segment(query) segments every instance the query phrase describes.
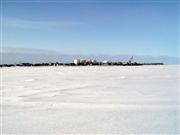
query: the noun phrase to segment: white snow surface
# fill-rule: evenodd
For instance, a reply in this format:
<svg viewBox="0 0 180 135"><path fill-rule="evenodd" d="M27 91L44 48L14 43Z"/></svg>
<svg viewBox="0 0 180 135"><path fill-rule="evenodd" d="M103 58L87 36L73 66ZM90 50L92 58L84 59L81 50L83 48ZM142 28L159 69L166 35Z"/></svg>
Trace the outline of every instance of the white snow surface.
<svg viewBox="0 0 180 135"><path fill-rule="evenodd" d="M179 65L162 65L160 66L85 66L65 67L61 66L55 67L21 67L1 68L1 134L84 134L179 134L179 120L180 122L179 113Z"/></svg>

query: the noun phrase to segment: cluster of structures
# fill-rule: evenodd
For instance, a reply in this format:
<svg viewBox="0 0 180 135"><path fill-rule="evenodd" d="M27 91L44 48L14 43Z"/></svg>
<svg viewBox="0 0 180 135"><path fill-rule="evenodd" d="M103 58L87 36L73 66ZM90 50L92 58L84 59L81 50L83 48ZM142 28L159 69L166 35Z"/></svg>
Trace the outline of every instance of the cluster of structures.
<svg viewBox="0 0 180 135"><path fill-rule="evenodd" d="M74 64L77 65L95 65L99 63L95 60L89 59L86 60L84 59L74 59Z"/></svg>
<svg viewBox="0 0 180 135"><path fill-rule="evenodd" d="M29 67L30 66L81 66L96 65L102 66L104 65L111 66L115 65L116 66L133 66L148 65L163 65L163 63L142 63L132 62L133 58L132 56L129 60L130 61L124 62L113 62L106 60L105 60L101 62L97 62L96 60L92 59L74 59L73 63L61 63L57 62L53 63L54 62L46 63L34 63L36 64L31 63L27 63L13 64L1 64L0 67L6 67L21 66Z"/></svg>
<svg viewBox="0 0 180 135"><path fill-rule="evenodd" d="M132 62L133 57L131 57L128 62L113 62L106 60L105 60L101 62L97 62L96 60L90 59L75 59L74 62L75 65L125 65L123 66L130 65L143 65L141 64L136 62Z"/></svg>
<svg viewBox="0 0 180 135"><path fill-rule="evenodd" d="M96 60L90 59L75 59L74 61L74 65L78 66L79 64L79 66L82 65L80 66L85 65L142 65L140 63L132 62L114 62L106 60L105 60L101 62L97 62Z"/></svg>

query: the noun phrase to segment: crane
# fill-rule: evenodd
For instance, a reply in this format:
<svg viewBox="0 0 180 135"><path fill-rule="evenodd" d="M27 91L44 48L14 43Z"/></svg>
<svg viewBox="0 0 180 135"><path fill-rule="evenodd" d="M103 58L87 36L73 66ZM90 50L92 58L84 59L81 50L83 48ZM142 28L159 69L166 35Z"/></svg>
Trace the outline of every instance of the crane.
<svg viewBox="0 0 180 135"><path fill-rule="evenodd" d="M129 59L128 63L131 64L133 59L133 56Z"/></svg>

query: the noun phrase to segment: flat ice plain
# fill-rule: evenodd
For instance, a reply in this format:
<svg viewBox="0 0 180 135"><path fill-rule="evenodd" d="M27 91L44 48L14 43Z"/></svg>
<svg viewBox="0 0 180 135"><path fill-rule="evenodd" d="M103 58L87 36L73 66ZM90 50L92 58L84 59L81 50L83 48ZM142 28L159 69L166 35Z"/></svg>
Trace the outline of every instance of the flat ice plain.
<svg viewBox="0 0 180 135"><path fill-rule="evenodd" d="M162 66L138 66L134 67L112 66L96 66L74 67L21 67L1 68L1 74L2 78L1 85L1 130L0 128L2 134L179 134L180 125L179 124L180 119L179 116L179 65L164 65Z"/></svg>

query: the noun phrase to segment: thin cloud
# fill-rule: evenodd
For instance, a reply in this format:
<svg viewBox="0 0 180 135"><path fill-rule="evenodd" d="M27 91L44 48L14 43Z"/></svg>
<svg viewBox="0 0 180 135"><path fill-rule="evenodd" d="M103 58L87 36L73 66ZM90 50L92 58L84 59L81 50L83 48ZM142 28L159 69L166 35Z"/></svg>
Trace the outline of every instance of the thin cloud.
<svg viewBox="0 0 180 135"><path fill-rule="evenodd" d="M0 53L6 54L4 53L12 53L27 54L63 54L59 52L58 51L50 50L41 49L27 48L22 48L18 47L20 48L16 47L2 47L2 50L1 48Z"/></svg>
<svg viewBox="0 0 180 135"><path fill-rule="evenodd" d="M4 27L12 27L25 28L38 29L55 28L61 28L78 27L86 26L89 24L82 22L77 22L61 21L44 21L28 20L23 19L8 17L4 17L2 18L3 26Z"/></svg>

